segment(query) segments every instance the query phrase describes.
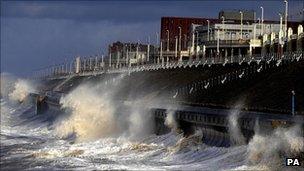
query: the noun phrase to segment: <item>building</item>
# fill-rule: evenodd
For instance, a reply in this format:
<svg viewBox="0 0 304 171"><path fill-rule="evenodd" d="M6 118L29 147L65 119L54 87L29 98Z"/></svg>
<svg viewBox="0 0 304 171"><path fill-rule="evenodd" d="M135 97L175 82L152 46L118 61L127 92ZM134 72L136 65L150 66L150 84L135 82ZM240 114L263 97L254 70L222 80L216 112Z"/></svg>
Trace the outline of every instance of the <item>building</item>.
<svg viewBox="0 0 304 171"><path fill-rule="evenodd" d="M253 11L241 10L219 11L218 19L196 18L170 17L162 17L161 22L161 34L160 38L161 46L161 53L160 57L163 61L178 60L180 61L185 59L214 56L225 56L257 54L275 52L281 52L286 51L287 46L283 46L290 38L293 43L288 46L295 48L294 44L302 44L300 40L295 41L296 30L301 23L297 22L288 22L286 28L282 16L281 17L281 21L263 21L260 19L256 19L256 13ZM290 33L287 36L287 27L291 29ZM299 46L295 49L301 49Z"/></svg>
<svg viewBox="0 0 304 171"><path fill-rule="evenodd" d="M262 24L253 22L255 21L243 23L236 21L233 23L226 23L224 20L222 23L218 23L210 25L209 27L205 25L198 26L195 28L195 32L192 32L194 40L193 41L191 50L190 54L194 55L197 48L202 55L202 52L204 56L216 56L217 54L221 56L244 55L250 53L261 53L261 43L260 38L265 34L269 35L274 32L279 34L280 28L284 29L284 26L274 22L266 22Z"/></svg>
<svg viewBox="0 0 304 171"><path fill-rule="evenodd" d="M187 50L188 44L187 44L191 38L189 32L190 34L190 29L192 24L199 24L197 25L207 24L208 20L211 24L215 23L219 21L218 19L196 18L175 17L163 17L162 16L161 21L160 39L163 45L163 50L166 51L173 51L175 50L176 38L178 39L178 46L180 46L181 50Z"/></svg>

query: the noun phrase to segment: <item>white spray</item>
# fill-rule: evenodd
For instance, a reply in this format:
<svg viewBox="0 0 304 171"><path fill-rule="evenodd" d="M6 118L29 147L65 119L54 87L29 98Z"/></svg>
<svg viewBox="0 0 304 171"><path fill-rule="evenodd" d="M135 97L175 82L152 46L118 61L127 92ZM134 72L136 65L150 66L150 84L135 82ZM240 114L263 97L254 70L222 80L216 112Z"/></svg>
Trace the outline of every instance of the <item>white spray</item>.
<svg viewBox="0 0 304 171"><path fill-rule="evenodd" d="M89 85L81 85L66 96L61 98L60 102L63 108L70 112L70 116L67 118L62 120L57 123L56 130L57 134L61 137L65 137L71 134L71 133L75 133L78 141L90 140L95 139L113 134L116 130L116 124L114 114L114 109L110 99L107 95L98 93L98 89Z"/></svg>
<svg viewBox="0 0 304 171"><path fill-rule="evenodd" d="M1 73L1 77L0 81L1 87L0 85L1 91L1 98L8 98L9 93L11 93L14 89L14 85L17 79L16 77L8 73Z"/></svg>
<svg viewBox="0 0 304 171"><path fill-rule="evenodd" d="M167 110L167 115L165 119L165 125L169 127L171 130L175 131L177 130L177 126L178 126L175 118L175 114L174 110L169 110L171 109Z"/></svg>
<svg viewBox="0 0 304 171"><path fill-rule="evenodd" d="M133 108L131 108L127 125L128 125L128 136L133 139L137 139L145 137L151 134L153 129L153 124L154 126L152 114L148 112L148 111L141 108L140 109L141 104L133 104Z"/></svg>
<svg viewBox="0 0 304 171"><path fill-rule="evenodd" d="M132 101L127 111L119 108L123 105L118 101L114 101L113 96L119 91L121 84L118 84L123 77L118 77L113 83L105 85L103 82L93 85L89 83L81 85L67 95L61 98L60 103L69 115L65 118L58 119L55 125L55 130L58 136L64 138L68 137L74 133L77 142L94 140L105 137L116 137L122 135L126 136L129 138L140 138L152 132L153 124L151 116L147 111L142 108L146 107L145 103L140 101Z"/></svg>
<svg viewBox="0 0 304 171"><path fill-rule="evenodd" d="M249 143L248 148L248 164L253 165L263 165L271 168L272 167L282 166L282 163L284 163L284 156L292 157L299 154L304 151L304 138L299 125L288 128L278 128L273 131L270 135L266 135L256 134Z"/></svg>
<svg viewBox="0 0 304 171"><path fill-rule="evenodd" d="M34 92L34 86L27 80L22 79L18 79L15 83L14 86L14 90L8 95L10 100L14 101L23 102L28 95L29 93Z"/></svg>
<svg viewBox="0 0 304 171"><path fill-rule="evenodd" d="M238 120L240 116L241 106L243 106L239 103L238 103L235 108L231 112L228 119L229 128L229 132L231 140L235 145L241 145L245 144L245 139L241 132L241 131L238 124Z"/></svg>

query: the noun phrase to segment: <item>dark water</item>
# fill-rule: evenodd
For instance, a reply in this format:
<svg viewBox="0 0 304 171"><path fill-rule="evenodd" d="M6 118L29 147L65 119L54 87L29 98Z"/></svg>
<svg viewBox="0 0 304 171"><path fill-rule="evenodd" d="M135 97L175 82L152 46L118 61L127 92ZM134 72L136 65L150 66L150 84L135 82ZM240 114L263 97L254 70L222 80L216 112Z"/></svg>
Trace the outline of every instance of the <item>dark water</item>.
<svg viewBox="0 0 304 171"><path fill-rule="evenodd" d="M70 169L91 170L121 169L134 170L266 170L273 170L282 169L284 158L277 158L280 150L284 149L303 150L304 144L303 137L296 136L293 132L283 131L278 131L274 134L266 137L258 135L247 145L241 145L227 148L207 146L201 142L202 137L202 133L198 131L191 137L185 138L173 131L170 133L162 136L150 135L143 136L135 139L128 134L110 135L92 140L85 137L80 141L76 141L73 135L63 138L58 135L58 130L55 120L65 120L59 117L63 113L50 112L43 115L35 115L34 109L31 104L11 104L7 101L1 99L1 130L0 134L1 146L1 170L17 169L20 170L29 169L44 170L61 169L72 170ZM62 133L68 127L82 121L71 120L59 128ZM87 133L85 129L92 129L86 125L79 125ZM92 122L91 125L97 124Z"/></svg>
<svg viewBox="0 0 304 171"><path fill-rule="evenodd" d="M170 169L206 169L210 170L227 169L235 169L245 167L247 151L246 146L226 148L210 147L198 142L196 136L201 137L199 133L194 136L187 139L182 138L182 136L175 133L170 133L166 135L160 136L151 135L140 139L134 140L126 136L122 135L114 137L102 138L92 141L76 143L70 139L58 139L51 121L54 120L51 114L40 116L34 115L34 110L31 106L15 105L11 105L2 99L1 104L1 169L42 169L121 169L163 170Z"/></svg>

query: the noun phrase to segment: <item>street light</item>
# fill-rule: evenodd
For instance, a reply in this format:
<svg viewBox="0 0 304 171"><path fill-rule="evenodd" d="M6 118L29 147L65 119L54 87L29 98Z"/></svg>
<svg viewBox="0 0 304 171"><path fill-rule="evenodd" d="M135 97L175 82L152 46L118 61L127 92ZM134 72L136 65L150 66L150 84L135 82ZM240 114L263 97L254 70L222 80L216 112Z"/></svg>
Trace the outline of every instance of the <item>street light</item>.
<svg viewBox="0 0 304 171"><path fill-rule="evenodd" d="M207 29L208 29L207 33L208 31L207 40L210 41L210 36L209 32L210 26L210 22L211 21L207 20L207 26L208 24Z"/></svg>
<svg viewBox="0 0 304 171"><path fill-rule="evenodd" d="M259 30L259 34L261 37L261 22L260 18L258 18Z"/></svg>
<svg viewBox="0 0 304 171"><path fill-rule="evenodd" d="M184 47L187 48L187 36L188 35L184 34Z"/></svg>
<svg viewBox="0 0 304 171"><path fill-rule="evenodd" d="M288 12L288 1L286 0L284 0L285 6L285 38L287 35L287 26Z"/></svg>
<svg viewBox="0 0 304 171"><path fill-rule="evenodd" d="M256 24L254 24L253 29L253 39L256 39Z"/></svg>
<svg viewBox="0 0 304 171"><path fill-rule="evenodd" d="M250 30L249 26L249 22L247 20L246 24L247 22L247 27L248 37L250 40L250 31L248 30Z"/></svg>
<svg viewBox="0 0 304 171"><path fill-rule="evenodd" d="M167 30L167 51L169 51L169 30L167 28L166 32Z"/></svg>
<svg viewBox="0 0 304 171"><path fill-rule="evenodd" d="M162 49L162 44L163 40L160 40L160 46L159 59L160 59L162 63L162 67L163 66L164 58L163 60Z"/></svg>
<svg viewBox="0 0 304 171"><path fill-rule="evenodd" d="M244 12L240 11L241 17L241 31L240 29L241 34L240 38L242 39L242 35L243 27L243 13Z"/></svg>
<svg viewBox="0 0 304 171"><path fill-rule="evenodd" d="M279 25L280 29L279 29L281 32L282 28L282 24L283 20L282 22L283 18L283 17L281 13L278 13L280 17L280 27Z"/></svg>
<svg viewBox="0 0 304 171"><path fill-rule="evenodd" d="M217 55L219 58L219 52L220 54L219 47L219 33L220 27L218 27L217 32Z"/></svg>
<svg viewBox="0 0 304 171"><path fill-rule="evenodd" d="M198 57L198 31L197 30L195 31L196 35L196 45L195 49L196 53L196 61Z"/></svg>
<svg viewBox="0 0 304 171"><path fill-rule="evenodd" d="M175 58L177 58L177 50L178 38L179 37L175 36Z"/></svg>
<svg viewBox="0 0 304 171"><path fill-rule="evenodd" d="M283 52L284 40L283 42L284 34L282 26L283 21L283 17L281 13L279 13L280 19L279 34L279 41L278 46L280 43L281 47L280 46L281 50L280 48L279 52L281 55Z"/></svg>
<svg viewBox="0 0 304 171"><path fill-rule="evenodd" d="M159 43L158 45L159 41L159 39L158 36L159 38L159 33L157 31L156 34L156 47L158 47Z"/></svg>
<svg viewBox="0 0 304 171"><path fill-rule="evenodd" d="M222 18L222 22L223 32L223 41L225 38L225 17L224 16L220 17Z"/></svg>
<svg viewBox="0 0 304 171"><path fill-rule="evenodd" d="M178 27L179 31L179 43L178 41L179 45L179 51L180 61L181 59L181 27L180 26Z"/></svg>
<svg viewBox="0 0 304 171"><path fill-rule="evenodd" d="M264 9L261 5L260 9L261 7L261 14L262 12L261 17L262 29L261 27L262 31L262 36L264 33L264 24L263 26L264 18Z"/></svg>
<svg viewBox="0 0 304 171"><path fill-rule="evenodd" d="M149 63L150 58L149 60L150 56L150 36L148 36L148 40L147 53L147 60Z"/></svg>

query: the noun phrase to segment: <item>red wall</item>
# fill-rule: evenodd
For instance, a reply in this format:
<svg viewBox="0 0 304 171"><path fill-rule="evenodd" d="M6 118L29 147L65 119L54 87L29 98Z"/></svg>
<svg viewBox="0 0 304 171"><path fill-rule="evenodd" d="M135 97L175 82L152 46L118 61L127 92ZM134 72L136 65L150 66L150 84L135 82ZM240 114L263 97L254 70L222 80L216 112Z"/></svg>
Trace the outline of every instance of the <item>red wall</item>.
<svg viewBox="0 0 304 171"><path fill-rule="evenodd" d="M184 34L188 35L187 36L186 39L187 43L191 38L190 31L191 24L203 24L207 25L207 20L209 20L210 24L218 22L218 19L197 18L192 18L174 17L162 17L161 20L161 24L160 37L162 41L163 39L163 49L166 50L167 44L167 31L165 30L169 30L169 44L170 50L175 50L175 36L179 36L179 30L178 28L180 25L181 29L181 40L182 50L186 50L188 48L184 46L185 37Z"/></svg>

